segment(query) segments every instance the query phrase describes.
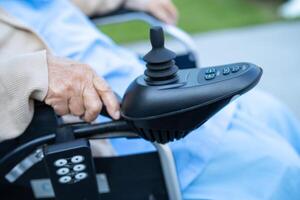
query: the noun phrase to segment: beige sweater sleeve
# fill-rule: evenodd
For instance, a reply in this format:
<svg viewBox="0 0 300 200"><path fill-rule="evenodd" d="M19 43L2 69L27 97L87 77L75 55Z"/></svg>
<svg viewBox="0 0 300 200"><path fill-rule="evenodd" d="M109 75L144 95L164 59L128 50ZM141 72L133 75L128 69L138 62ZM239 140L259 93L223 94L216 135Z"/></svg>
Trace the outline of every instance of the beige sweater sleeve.
<svg viewBox="0 0 300 200"><path fill-rule="evenodd" d="M14 138L22 134L29 124L33 116L33 99L42 101L46 97L48 86L48 71L46 55L46 50L32 53L9 57L0 56L0 128L0 142L4 140Z"/></svg>

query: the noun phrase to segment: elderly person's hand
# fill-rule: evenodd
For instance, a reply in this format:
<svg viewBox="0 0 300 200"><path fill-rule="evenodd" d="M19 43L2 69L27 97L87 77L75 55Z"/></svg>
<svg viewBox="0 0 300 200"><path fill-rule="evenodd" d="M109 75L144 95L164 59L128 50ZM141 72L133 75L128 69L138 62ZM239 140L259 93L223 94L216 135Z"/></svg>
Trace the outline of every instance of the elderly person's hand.
<svg viewBox="0 0 300 200"><path fill-rule="evenodd" d="M172 2L171 0L127 0L125 4L125 7L137 10L145 11L150 13L159 19L166 23L171 24L176 24L178 16L178 14L177 10L175 6Z"/></svg>
<svg viewBox="0 0 300 200"><path fill-rule="evenodd" d="M45 103L53 107L56 113L60 115L73 114L71 115L80 116L84 121L91 122L96 118L100 112L104 103L108 112L114 119L118 119L120 117L119 106L117 99L109 86L103 78L97 76L90 66L88 65L48 55L49 86L47 95L45 99Z"/></svg>

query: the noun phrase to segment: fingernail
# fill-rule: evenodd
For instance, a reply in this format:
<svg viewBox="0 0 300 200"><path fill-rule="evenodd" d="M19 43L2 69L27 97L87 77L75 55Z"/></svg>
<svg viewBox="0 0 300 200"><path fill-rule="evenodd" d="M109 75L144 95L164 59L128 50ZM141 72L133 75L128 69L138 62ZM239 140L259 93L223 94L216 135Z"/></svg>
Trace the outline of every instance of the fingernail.
<svg viewBox="0 0 300 200"><path fill-rule="evenodd" d="M115 120L116 118L116 120L120 118L120 111L115 111L117 112L114 112L113 117Z"/></svg>

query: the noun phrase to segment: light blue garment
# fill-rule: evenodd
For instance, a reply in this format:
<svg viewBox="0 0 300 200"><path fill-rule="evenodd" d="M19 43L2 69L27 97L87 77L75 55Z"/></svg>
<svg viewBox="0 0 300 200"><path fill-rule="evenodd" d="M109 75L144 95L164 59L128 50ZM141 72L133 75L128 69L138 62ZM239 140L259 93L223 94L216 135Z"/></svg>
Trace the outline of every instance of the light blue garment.
<svg viewBox="0 0 300 200"><path fill-rule="evenodd" d="M290 199L295 200L300 199L300 127L294 116L288 112L286 108L272 97L260 92L251 92L228 106L216 115L200 128L196 130L184 139L170 144L175 158L177 170L184 199L236 199L240 200L249 199ZM127 86L134 78L143 73L143 65L135 54L116 45L107 37L98 31L90 21L75 7L65 0L34 0L30 1L14 0L0 0L0 6L30 27L44 40L56 55L64 56L90 64L96 70L98 74L104 76L118 94L123 94ZM135 140L118 139L111 141L119 155L150 151L154 148L149 143L139 139Z"/></svg>

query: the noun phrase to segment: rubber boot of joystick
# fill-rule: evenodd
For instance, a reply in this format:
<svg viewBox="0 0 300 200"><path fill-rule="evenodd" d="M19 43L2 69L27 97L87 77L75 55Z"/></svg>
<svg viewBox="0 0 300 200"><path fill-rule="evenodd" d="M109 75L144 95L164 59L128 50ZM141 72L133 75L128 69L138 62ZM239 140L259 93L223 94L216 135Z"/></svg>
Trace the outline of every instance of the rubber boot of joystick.
<svg viewBox="0 0 300 200"><path fill-rule="evenodd" d="M144 73L146 82L151 85L161 85L170 84L178 81L177 72L178 68L175 64L174 60L176 56L174 52L164 47L164 35L162 27L152 27L150 30L150 39L152 47L151 51L146 54L143 58L146 63L147 68Z"/></svg>

